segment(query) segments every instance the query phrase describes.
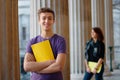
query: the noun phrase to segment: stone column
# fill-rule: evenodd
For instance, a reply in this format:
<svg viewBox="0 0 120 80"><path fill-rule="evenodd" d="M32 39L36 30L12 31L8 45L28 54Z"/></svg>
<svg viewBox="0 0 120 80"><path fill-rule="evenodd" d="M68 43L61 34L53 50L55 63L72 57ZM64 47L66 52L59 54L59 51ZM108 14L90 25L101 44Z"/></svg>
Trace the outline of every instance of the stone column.
<svg viewBox="0 0 120 80"><path fill-rule="evenodd" d="M104 0L91 0L91 2L92 8L91 6L92 12L92 27L101 27L102 30L105 38L105 46L106 44L106 39L108 35L107 36L105 31L106 31L105 19L106 15L105 17L105 12L104 8L105 10ZM108 65L106 63L106 55L105 57L105 75L110 75L109 68L108 70ZM107 50L108 50L108 48L104 48ZM105 54L109 54L107 53L105 52Z"/></svg>
<svg viewBox="0 0 120 80"><path fill-rule="evenodd" d="M70 69L69 58L69 23L68 8L68 0L31 0L31 8L30 17L31 15L30 20L31 24L30 26L31 32L30 34L31 38L35 36L40 34L40 26L38 24L38 17L37 12L39 8L44 7L48 7L52 8L55 12L56 19L53 29L54 32L58 34L63 36L64 38L65 36L67 47L67 58L65 68L63 72L64 79L66 80L70 80L70 71L69 67Z"/></svg>
<svg viewBox="0 0 120 80"><path fill-rule="evenodd" d="M104 13L104 0L91 0L91 4L92 18L92 27L101 27L103 31L104 34L105 27L104 16L105 18Z"/></svg>
<svg viewBox="0 0 120 80"><path fill-rule="evenodd" d="M90 6L89 2L86 1L88 0L69 0L69 20L70 30L69 28L70 32L70 37L69 35L70 39L70 70L71 80L82 80L83 76L83 74L81 73L83 73L85 69L84 62L84 52L86 40L90 39L89 38L89 31L91 26L89 26L91 22L91 19L89 14L90 12L89 13L90 9L89 11Z"/></svg>
<svg viewBox="0 0 120 80"><path fill-rule="evenodd" d="M53 29L55 33L57 33L61 35L66 39L67 49L67 53L66 64L63 72L64 80L70 80L70 59L69 44L69 17L68 10L69 12L68 7L68 0L51 0L51 4L52 4L51 8L53 8L55 12L56 17L56 21Z"/></svg>
<svg viewBox="0 0 120 80"><path fill-rule="evenodd" d="M114 51L114 45L113 40L114 39L113 36L114 35L113 32L113 18L112 5L112 0L106 0L104 1L105 3L105 30L106 42L105 40L106 44L106 63L109 63L110 65L110 52L109 47L112 46L113 48ZM113 52L115 51L112 52L113 56L112 57L113 61L112 63L113 65L112 64L113 68L115 68L114 55L114 53Z"/></svg>
<svg viewBox="0 0 120 80"><path fill-rule="evenodd" d="M20 71L19 56L19 41L18 36L19 38L18 33L18 0L0 0L0 16L1 14L0 19L0 80L20 80Z"/></svg>
<svg viewBox="0 0 120 80"><path fill-rule="evenodd" d="M41 0L30 0L30 6L31 4L30 9L30 30L31 34L30 32L30 38L34 37L39 34L40 34L40 27L38 23L38 16L37 12L38 14L38 10L40 7L40 1L43 1Z"/></svg>

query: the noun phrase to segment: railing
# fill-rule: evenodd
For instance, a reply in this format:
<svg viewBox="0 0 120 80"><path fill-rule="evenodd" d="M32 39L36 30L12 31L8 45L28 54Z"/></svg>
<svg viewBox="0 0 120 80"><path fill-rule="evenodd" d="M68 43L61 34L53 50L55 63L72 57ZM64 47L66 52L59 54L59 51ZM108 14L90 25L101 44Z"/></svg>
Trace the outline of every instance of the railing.
<svg viewBox="0 0 120 80"><path fill-rule="evenodd" d="M110 71L113 71L112 64L113 51L114 49L114 59L116 63L117 68L120 68L120 46L110 46L108 47L110 51Z"/></svg>

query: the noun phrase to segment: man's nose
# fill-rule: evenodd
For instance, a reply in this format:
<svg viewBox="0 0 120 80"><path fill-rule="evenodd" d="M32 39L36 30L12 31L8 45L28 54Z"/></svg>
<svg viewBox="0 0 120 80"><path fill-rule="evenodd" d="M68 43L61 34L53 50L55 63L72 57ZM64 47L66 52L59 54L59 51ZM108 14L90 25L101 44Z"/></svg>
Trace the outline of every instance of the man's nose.
<svg viewBox="0 0 120 80"><path fill-rule="evenodd" d="M45 22L48 22L50 20L46 19L45 18Z"/></svg>

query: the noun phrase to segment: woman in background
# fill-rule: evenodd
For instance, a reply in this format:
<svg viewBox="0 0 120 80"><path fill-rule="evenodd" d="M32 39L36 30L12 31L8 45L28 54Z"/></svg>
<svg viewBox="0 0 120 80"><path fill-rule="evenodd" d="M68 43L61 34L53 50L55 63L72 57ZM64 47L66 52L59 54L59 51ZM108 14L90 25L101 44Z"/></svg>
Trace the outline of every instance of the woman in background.
<svg viewBox="0 0 120 80"><path fill-rule="evenodd" d="M91 79L94 74L95 76L95 80L103 80L104 66L104 60L105 48L104 41L103 43L104 38L103 34L100 28L98 27L93 27L91 33L91 39L87 42L85 52L85 63L86 71L84 77L84 79L82 80L90 80ZM94 68L92 70L90 67L88 63L90 62L95 62L96 64ZM97 73L97 69L98 70L100 66L102 66L99 73L98 71Z"/></svg>

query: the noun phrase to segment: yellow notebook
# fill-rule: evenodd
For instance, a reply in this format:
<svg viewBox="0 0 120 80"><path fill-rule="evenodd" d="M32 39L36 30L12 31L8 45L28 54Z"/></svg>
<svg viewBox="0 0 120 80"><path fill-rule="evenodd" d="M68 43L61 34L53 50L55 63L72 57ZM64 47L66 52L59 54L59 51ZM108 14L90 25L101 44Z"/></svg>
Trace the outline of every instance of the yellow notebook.
<svg viewBox="0 0 120 80"><path fill-rule="evenodd" d="M93 62L89 61L88 64L91 70L92 71L93 71L97 64L97 62ZM101 70L102 64L101 64L98 69L97 72L98 74Z"/></svg>
<svg viewBox="0 0 120 80"><path fill-rule="evenodd" d="M31 45L33 52L37 62L41 62L49 60L54 60L54 56L53 53L49 40L46 40L32 45Z"/></svg>

